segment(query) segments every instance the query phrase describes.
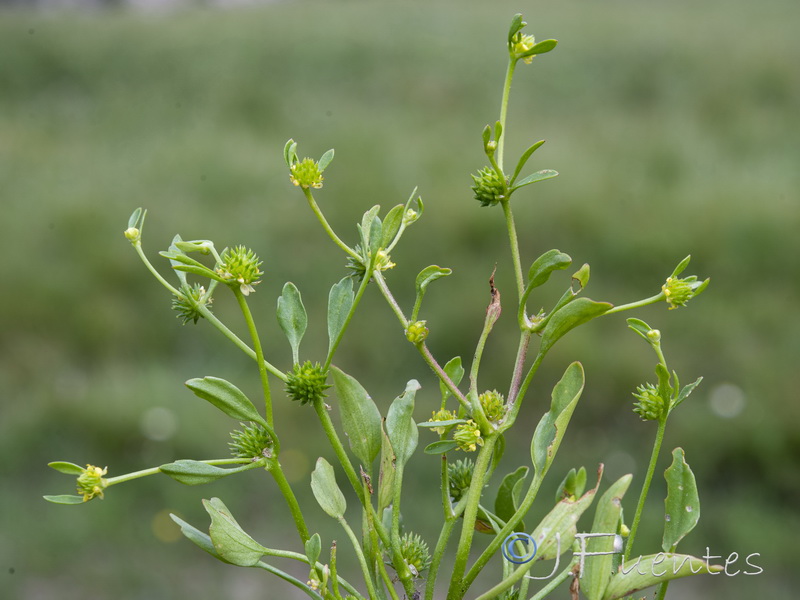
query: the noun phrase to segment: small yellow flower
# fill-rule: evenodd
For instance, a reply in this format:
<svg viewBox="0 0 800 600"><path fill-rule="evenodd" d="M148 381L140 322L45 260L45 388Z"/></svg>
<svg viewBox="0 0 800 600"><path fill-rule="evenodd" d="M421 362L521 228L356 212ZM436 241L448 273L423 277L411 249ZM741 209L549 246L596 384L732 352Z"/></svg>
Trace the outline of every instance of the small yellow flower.
<svg viewBox="0 0 800 600"><path fill-rule="evenodd" d="M458 418L454 412L442 409L437 412L433 411L431 421L447 421L452 420ZM430 429L436 433L440 435L444 434L446 430L446 427L434 427Z"/></svg>
<svg viewBox="0 0 800 600"><path fill-rule="evenodd" d="M77 480L77 492L83 495L84 502L88 501L96 497L104 498L104 489L108 486L108 481L102 477L107 473L107 467L102 469L98 467L87 464L87 468L80 474Z"/></svg>
<svg viewBox="0 0 800 600"><path fill-rule="evenodd" d="M518 33L514 40L513 51L516 55L522 54L532 49L535 44L535 38L531 35L525 35ZM523 61L527 64L531 64L534 57L534 55L523 57Z"/></svg>
<svg viewBox="0 0 800 600"><path fill-rule="evenodd" d="M472 419L457 426L453 439L458 443L458 447L463 451L472 452L476 450L478 445L482 446L484 443L480 430Z"/></svg>
<svg viewBox="0 0 800 600"><path fill-rule="evenodd" d="M318 162L310 158L304 158L302 161L292 164L290 168L291 173L290 178L291 182L295 185L306 189L311 188L320 189L323 185L323 177Z"/></svg>

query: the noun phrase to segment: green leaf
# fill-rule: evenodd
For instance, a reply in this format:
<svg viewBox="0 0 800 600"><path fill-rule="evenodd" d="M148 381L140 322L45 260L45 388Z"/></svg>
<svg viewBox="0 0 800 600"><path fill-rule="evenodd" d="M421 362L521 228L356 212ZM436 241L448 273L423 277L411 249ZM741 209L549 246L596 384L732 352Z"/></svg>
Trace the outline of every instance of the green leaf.
<svg viewBox="0 0 800 600"><path fill-rule="evenodd" d="M170 259L171 266L176 272L177 277L182 284L187 284L186 272L177 268L182 264L174 259ZM181 236L176 234L173 239L168 249L168 252L176 254L182 253L183 251L179 246L182 242Z"/></svg>
<svg viewBox="0 0 800 600"><path fill-rule="evenodd" d="M553 460L565 433L569 421L583 390L585 380L583 368L580 362L573 362L566 370L560 381L556 385L552 391L551 408L541 419L535 430L531 445L531 455L537 477L543 477Z"/></svg>
<svg viewBox="0 0 800 600"><path fill-rule="evenodd" d="M534 261L529 270L528 277L528 288L533 289L542 285L548 281L553 271L566 269L573 262L570 256L556 249L552 249L544 253Z"/></svg>
<svg viewBox="0 0 800 600"><path fill-rule="evenodd" d="M261 467L265 464L263 460L247 463L241 466L227 469L194 460L183 459L159 466L159 470L166 475L177 481L186 485L199 485L209 483L232 474L238 473Z"/></svg>
<svg viewBox="0 0 800 600"><path fill-rule="evenodd" d="M673 403L671 409L673 409L683 402L702 381L704 377L700 377L692 383L687 385L682 388L679 394Z"/></svg>
<svg viewBox="0 0 800 600"><path fill-rule="evenodd" d="M675 389L670 384L670 375L664 364L658 363L655 369L658 380L658 393L665 402L669 402Z"/></svg>
<svg viewBox="0 0 800 600"><path fill-rule="evenodd" d="M297 143L293 139L289 139L286 143L284 149L284 159L287 165L287 166L291 168L292 164L297 161L297 156L296 151Z"/></svg>
<svg viewBox="0 0 800 600"><path fill-rule="evenodd" d="M585 264L572 275L572 279L577 282L580 288L581 289L585 288L588 284L590 277L590 268L589 264Z"/></svg>
<svg viewBox="0 0 800 600"><path fill-rule="evenodd" d="M190 273L198 276L207 278L218 281L223 282L224 280L211 270L203 266L198 266L178 264L172 268L179 273ZM180 274L178 276L181 281L185 281L185 277L181 278Z"/></svg>
<svg viewBox="0 0 800 600"><path fill-rule="evenodd" d="M346 500L336 482L334 469L323 457L317 459L316 467L311 476L311 487L315 498L323 510L330 516L337 519L343 518L346 508Z"/></svg>
<svg viewBox="0 0 800 600"><path fill-rule="evenodd" d="M303 304L300 292L293 283L287 282L283 288L282 293L277 302L277 317L279 325L290 343L292 350L294 364L299 364L299 346L308 325L307 314Z"/></svg>
<svg viewBox="0 0 800 600"><path fill-rule="evenodd" d="M353 283L351 277L345 277L337 283L333 285L329 293L327 318L329 342L329 352L343 328L354 301Z"/></svg>
<svg viewBox="0 0 800 600"><path fill-rule="evenodd" d="M455 386L458 386L464 375L465 371L462 365L462 361L460 356L453 358L445 365L443 369ZM447 398L450 394L450 392L445 384L441 380L439 384L443 400Z"/></svg>
<svg viewBox="0 0 800 600"><path fill-rule="evenodd" d="M240 421L254 421L270 429L266 422L257 411L252 403L241 390L226 380L210 376L200 379L196 378L186 381L185 385L196 395L212 404L229 416Z"/></svg>
<svg viewBox="0 0 800 600"><path fill-rule="evenodd" d="M689 264L691 259L691 255L686 256L675 268L672 273L670 277L675 278L687 268Z"/></svg>
<svg viewBox="0 0 800 600"><path fill-rule="evenodd" d="M508 44L512 43L512 39L526 24L523 20L522 14L516 13L512 19L508 34Z"/></svg>
<svg viewBox="0 0 800 600"><path fill-rule="evenodd" d="M536 55L543 54L552 51L557 45L557 40L553 39L548 39L535 44L532 48L524 53L519 55L520 58Z"/></svg>
<svg viewBox="0 0 800 600"><path fill-rule="evenodd" d="M502 434L497 437L494 449L492 455L491 468L489 474L493 473L499 464L504 454L506 446L505 436Z"/></svg>
<svg viewBox="0 0 800 600"><path fill-rule="evenodd" d="M440 440L435 442L434 442L425 447L424 452L425 454L432 455L442 454L448 452L457 448L458 444L453 440Z"/></svg>
<svg viewBox="0 0 800 600"><path fill-rule="evenodd" d="M415 285L418 296L424 294L428 285L437 279L450 275L453 271L449 268L443 268L436 265L432 265L423 269L417 276Z"/></svg>
<svg viewBox="0 0 800 600"><path fill-rule="evenodd" d="M394 207L388 212L383 221L381 247L386 249L391 244L400 228L405 214L405 209L404 205L400 204Z"/></svg>
<svg viewBox="0 0 800 600"><path fill-rule="evenodd" d="M612 575L606 588L602 600L614 600L625 597L638 591L657 584L695 574L708 573L716 573L722 571L723 567L716 565L711 566L701 559L692 556L666 553L638 557L623 564L618 572Z"/></svg>
<svg viewBox="0 0 800 600"><path fill-rule="evenodd" d="M518 484L522 483L527 475L529 470L527 466L521 466L515 471L506 475L503 479L498 490L495 502L495 514L502 520L507 522L514 514L519 506L519 495L521 488ZM525 531L524 525L521 521L515 530L520 531Z"/></svg>
<svg viewBox="0 0 800 600"><path fill-rule="evenodd" d="M334 157L334 149L330 149L324 153L318 162L318 166L320 173L324 172L324 171L329 165L332 161Z"/></svg>
<svg viewBox="0 0 800 600"><path fill-rule="evenodd" d="M78 475L83 474L84 468L70 462L58 461L48 463L47 467L48 466L62 473L72 475Z"/></svg>
<svg viewBox="0 0 800 600"><path fill-rule="evenodd" d="M627 323L628 327L643 338L647 342L652 345L653 343L647 335L652 329L647 323L642 320L635 318L628 318Z"/></svg>
<svg viewBox="0 0 800 600"><path fill-rule="evenodd" d="M592 503L601 479L603 470L601 465L598 471L598 478L596 486L577 500L565 499L559 502L538 525L532 534L537 546L536 560L551 560L571 549L574 538L577 531L576 523L582 514Z"/></svg>
<svg viewBox="0 0 800 600"><path fill-rule="evenodd" d="M209 535L214 548L220 557L237 566L248 567L257 564L262 556L271 553L269 549L262 546L258 543L242 529L223 502L218 498L202 501L205 508L211 518L211 524L209 528Z"/></svg>
<svg viewBox="0 0 800 600"><path fill-rule="evenodd" d="M429 421L416 424L419 427L427 428L442 427L446 427L468 422L466 419L460 419L456 418L442 421Z"/></svg>
<svg viewBox="0 0 800 600"><path fill-rule="evenodd" d="M82 496L72 495L46 495L42 497L49 502L59 504L79 504L84 503L84 499Z"/></svg>
<svg viewBox="0 0 800 600"><path fill-rule="evenodd" d="M369 257L373 257L380 247L382 236L382 225L380 220L377 216L380 210L380 205L375 205L363 214L361 224L357 225L360 233L363 252L369 255L363 257L366 263Z"/></svg>
<svg viewBox="0 0 800 600"><path fill-rule="evenodd" d="M415 380L410 380L407 384L405 392L396 398L392 403L387 413L386 424L387 434L396 458L397 465L402 466L411 458L418 442L418 430L413 417L414 404L416 391L422 386Z"/></svg>
<svg viewBox="0 0 800 600"><path fill-rule="evenodd" d="M193 543L212 556L225 563L231 564L217 553L209 535L201 531L184 521L174 514L171 513L170 516L173 521L180 526L182 534Z"/></svg>
<svg viewBox="0 0 800 600"><path fill-rule="evenodd" d="M305 552L310 565L315 565L321 553L321 539L318 533L316 533L305 542Z"/></svg>
<svg viewBox="0 0 800 600"><path fill-rule="evenodd" d="M334 366L332 370L334 386L340 402L340 412L342 425L347 436L352 450L367 471L371 472L371 465L380 452L381 448L381 416L377 407L365 389L352 377L346 374Z"/></svg>
<svg viewBox="0 0 800 600"><path fill-rule="evenodd" d="M675 448L672 453L673 459L671 466L665 470L665 475L668 491L665 501L665 527L662 542L662 550L667 551L674 550L675 546L696 526L700 516L700 505L695 478L691 469L685 461L684 451L680 448Z"/></svg>
<svg viewBox="0 0 800 600"><path fill-rule="evenodd" d="M584 491L586 483L586 471L583 466L578 470L572 467L559 486L555 499L556 503L567 497L578 497L582 495Z"/></svg>
<svg viewBox="0 0 800 600"><path fill-rule="evenodd" d="M128 228L132 228L137 227L140 229L142 228L138 226L140 220L143 216L143 209L140 207L135 209L129 218L128 224Z"/></svg>
<svg viewBox="0 0 800 600"><path fill-rule="evenodd" d="M527 149L520 158L510 181L510 185L514 186L513 185L516 179L524 166L527 162L531 155L540 147L545 143L545 140L540 140Z"/></svg>
<svg viewBox="0 0 800 600"><path fill-rule="evenodd" d="M598 501L591 532L599 534L611 534L586 539L586 553L593 557L585 563L585 567L582 574L581 589L589 600L601 600L613 569L614 553L620 549L614 548L616 535L619 528L622 510L621 502L632 480L632 475L628 474L622 477L613 484L609 488ZM598 554L608 552L612 554Z"/></svg>
<svg viewBox="0 0 800 600"><path fill-rule="evenodd" d="M536 172L524 178L515 184L510 190L512 192L522 187L541 181L556 177L560 174L555 170L545 169Z"/></svg>
<svg viewBox="0 0 800 600"><path fill-rule="evenodd" d="M603 314L613 307L611 303L597 302L587 298L578 298L562 307L552 315L542 333L542 339L540 347L540 353L547 352L555 342L572 329L589 321Z"/></svg>
<svg viewBox="0 0 800 600"><path fill-rule="evenodd" d="M392 502L395 474L395 457L389 440L382 425L381 429L382 439L378 494L378 503L377 514L381 514L382 510L388 508Z"/></svg>
<svg viewBox="0 0 800 600"><path fill-rule="evenodd" d="M492 129L491 129L490 125L486 125L483 131L482 132L482 138L484 147L485 149L487 145L491 140Z"/></svg>

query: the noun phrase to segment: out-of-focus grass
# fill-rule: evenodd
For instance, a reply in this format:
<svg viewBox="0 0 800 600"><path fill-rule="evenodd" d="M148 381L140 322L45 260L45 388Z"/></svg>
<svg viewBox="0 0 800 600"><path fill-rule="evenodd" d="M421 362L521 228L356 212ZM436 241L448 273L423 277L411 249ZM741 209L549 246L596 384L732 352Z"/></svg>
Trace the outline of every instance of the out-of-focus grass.
<svg viewBox="0 0 800 600"><path fill-rule="evenodd" d="M87 597L178 598L193 590L205 596L251 597L262 576L206 563L190 546L161 541L149 526L165 507L205 524L198 498L219 495L265 539L290 539L273 485L254 474L199 490L157 480L113 488L106 501L79 507L55 507L36 500L42 493L70 493L71 481L42 467L52 459L108 465L112 475L177 458L225 455L227 426L182 388L180 381L209 373L226 377L258 396L253 370L205 324L180 328L163 289L141 267L121 233L133 207L149 208L144 247L155 262L174 234L252 246L265 261L266 276L252 300L271 356L285 369L291 357L272 316L276 296L286 279L300 286L313 323L303 353L314 359L323 355L326 290L343 275L343 261L322 234L288 180L280 154L286 138L298 139L301 155L338 151L317 198L336 229L353 242L356 220L368 206L402 203L417 184L428 208L392 257L399 265L388 277L401 302L412 302L413 276L428 263L454 267L455 274L433 286L425 301L432 349L439 357L470 356L487 298L486 281L496 261L507 314L489 345L483 386L504 388L513 351L512 285L499 210L481 209L471 197L468 174L482 165L479 131L496 116L504 64L503 38L511 14L522 10L538 39L559 38L559 49L518 70L510 112L509 163L531 140L547 139L532 165L560 170L562 177L519 192L515 207L525 261L554 246L593 266L590 297L620 303L653 294L684 254L693 253L692 272L713 278L709 290L686 309L668 312L660 305L638 315L663 331L667 357L687 382L703 374L705 382L675 416L665 447L683 446L701 484L704 517L685 545L688 552L761 553L764 576L717 579L682 592L739 598L788 585L800 487L800 405L797 401L800 322L797 316L800 208L800 94L798 5L793 1L714 2L427 3L291 3L231 12L199 11L160 16L110 12L85 15L0 12L0 246L4 259L0 448L4 457L0 574L11 598ZM612 477L631 469L641 478L653 430L630 413L630 390L652 376L653 358L617 317L574 333L549 357L523 416L531 431L561 370L576 357L586 363L588 387L556 467L605 462ZM417 416L431 410L437 386L408 346L382 301L372 289L336 362L363 382L383 408L412 376L423 382ZM277 417L303 493L312 461L325 448L300 407L281 405ZM152 407L169 407L181 425L167 441L147 440L139 423ZM740 390L747 404L737 417L724 420L709 408L712 391ZM658 549L661 483L656 480L642 550ZM435 464L419 456L414 464L418 487L435 488ZM505 458L508 469L529 461L522 433ZM435 506L408 519L432 541ZM214 310L239 324L233 305L220 293ZM306 495L303 501L330 537L337 534Z"/></svg>

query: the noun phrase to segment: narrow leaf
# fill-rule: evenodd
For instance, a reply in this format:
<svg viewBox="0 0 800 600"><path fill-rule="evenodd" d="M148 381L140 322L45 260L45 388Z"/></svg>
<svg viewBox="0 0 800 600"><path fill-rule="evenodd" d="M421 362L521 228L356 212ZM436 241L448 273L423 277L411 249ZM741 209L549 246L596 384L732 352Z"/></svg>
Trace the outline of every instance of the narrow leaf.
<svg viewBox="0 0 800 600"><path fill-rule="evenodd" d="M428 285L437 279L450 275L453 271L449 268L443 268L435 265L431 265L422 270L417 276L415 286L418 295L424 294Z"/></svg>
<svg viewBox="0 0 800 600"><path fill-rule="evenodd" d="M418 430L413 415L415 395L420 386L416 380L409 380L405 392L396 398L391 405L387 413L386 426L387 434L394 452L398 466L402 466L410 459L418 443Z"/></svg>
<svg viewBox="0 0 800 600"><path fill-rule="evenodd" d="M48 466L62 473L72 475L78 475L83 474L84 468L70 462L58 461L48 463L47 467Z"/></svg>
<svg viewBox="0 0 800 600"><path fill-rule="evenodd" d="M289 139L285 144L283 153L284 157L287 167L291 167L293 163L296 159L296 144L293 139Z"/></svg>
<svg viewBox="0 0 800 600"><path fill-rule="evenodd" d="M346 508L346 500L336 482L334 469L325 459L320 457L317 461L316 467L311 476L311 487L315 498L323 510L330 516L337 519L343 518Z"/></svg>
<svg viewBox="0 0 800 600"><path fill-rule="evenodd" d="M293 283L288 282L283 286L282 295L278 298L277 305L277 318L280 326L289 341L292 349L294 365L299 363L299 346L307 327L307 314L302 301L300 292Z"/></svg>
<svg viewBox="0 0 800 600"><path fill-rule="evenodd" d="M180 526L182 534L193 543L212 556L225 563L230 564L227 560L223 559L216 551L209 535L201 531L184 521L174 514L171 513L170 516L173 521Z"/></svg>
<svg viewBox="0 0 800 600"><path fill-rule="evenodd" d="M671 275L672 278L677 277L681 273L687 268L689 264L691 259L691 255L688 255L676 266Z"/></svg>
<svg viewBox="0 0 800 600"><path fill-rule="evenodd" d="M252 403L241 390L226 380L210 376L200 379L196 378L186 381L185 385L199 397L209 402L229 416L240 421L253 421L267 427L266 422L257 411Z"/></svg>
<svg viewBox="0 0 800 600"><path fill-rule="evenodd" d="M432 455L442 454L450 451L455 449L458 445L454 440L440 440L435 442L434 442L425 447L424 452L425 454Z"/></svg>
<svg viewBox="0 0 800 600"><path fill-rule="evenodd" d="M520 57L524 57L542 54L552 51L557 45L557 40L553 39L548 39L535 44L532 48L523 54L520 55Z"/></svg>
<svg viewBox="0 0 800 600"><path fill-rule="evenodd" d="M353 283L351 277L345 277L332 286L329 294L327 319L329 342L329 351L333 346L344 326L354 301Z"/></svg>
<svg viewBox="0 0 800 600"><path fill-rule="evenodd" d="M465 371L462 365L462 361L460 356L453 358L445 365L443 369L455 386L458 386L464 375ZM446 399L450 394L450 392L445 384L440 381L440 389L443 399Z"/></svg>
<svg viewBox="0 0 800 600"><path fill-rule="evenodd" d="M438 421L429 421L416 424L419 427L427 428L442 427L446 427L459 424L465 423L468 421L465 419L448 419L450 420Z"/></svg>
<svg viewBox="0 0 800 600"><path fill-rule="evenodd" d="M683 402L702 381L704 379L701 377L694 382L683 387L680 392L678 396L675 400L672 406L673 409Z"/></svg>
<svg viewBox="0 0 800 600"><path fill-rule="evenodd" d="M329 165L332 161L334 157L334 149L330 149L324 153L318 162L318 166L320 173L324 172L324 171Z"/></svg>
<svg viewBox="0 0 800 600"><path fill-rule="evenodd" d="M543 330L540 352L547 352L554 343L572 329L601 315L613 307L611 303L597 302L587 298L578 298L564 306L554 313Z"/></svg>
<svg viewBox="0 0 800 600"><path fill-rule="evenodd" d="M383 221L382 232L382 240L380 246L383 248L388 248L402 225L403 218L405 214L405 209L404 205L400 204L394 207L388 212Z"/></svg>
<svg viewBox="0 0 800 600"><path fill-rule="evenodd" d="M59 504L79 504L84 503L84 499L82 496L72 495L46 495L42 497L49 502Z"/></svg>
<svg viewBox="0 0 800 600"><path fill-rule="evenodd" d="M510 191L514 191L522 187L541 181L556 177L560 174L555 170L545 169L536 172L515 183Z"/></svg>
<svg viewBox="0 0 800 600"><path fill-rule="evenodd" d="M210 539L218 555L234 565L246 567L255 565L263 555L270 554L270 550L260 545L242 529L223 502L217 497L210 500L202 500L203 504L212 521L209 530Z"/></svg>
<svg viewBox="0 0 800 600"><path fill-rule="evenodd" d="M532 154L540 147L545 143L545 140L540 140L527 149L520 158L510 181L510 185L514 186L513 185L515 181L522 169L525 165Z"/></svg>
<svg viewBox="0 0 800 600"><path fill-rule="evenodd" d="M512 19L508 34L508 44L512 43L512 38L518 33L526 24L523 20L522 13L516 13Z"/></svg>
<svg viewBox="0 0 800 600"><path fill-rule="evenodd" d="M581 589L589 600L602 600L604 592L612 573L614 553L620 549L615 548L615 540L618 529L622 511L622 506L621 502L632 480L632 475L628 474L622 477L613 484L609 488L598 501L592 526L591 533L602 534L610 534L587 539L586 544L587 555L592 556L591 560L586 561L584 570L582 574ZM608 552L612 554L599 554Z"/></svg>
<svg viewBox="0 0 800 600"><path fill-rule="evenodd" d="M647 342L652 345L652 341L650 339L647 334L653 329L646 323L642 320L635 318L628 318L627 321L628 327L643 338Z"/></svg>
<svg viewBox="0 0 800 600"><path fill-rule="evenodd" d="M662 550L671 551L697 524L700 514L700 503L695 478L691 469L685 461L684 451L680 448L675 448L672 453L673 459L671 466L665 470L665 475L668 491L665 501L665 527L662 542Z"/></svg>
<svg viewBox="0 0 800 600"><path fill-rule="evenodd" d="M182 284L187 284L186 272L176 268L182 264L174 259L170 259L171 267L176 270L176 274ZM168 252L178 254L184 251L179 246L182 242L181 236L176 234L173 239L168 251Z"/></svg>
<svg viewBox="0 0 800 600"><path fill-rule="evenodd" d="M378 505L377 514L381 514L382 510L388 507L392 503L395 473L395 457L389 439L382 426L381 430L382 438L380 468L379 476L378 499Z"/></svg>
<svg viewBox="0 0 800 600"><path fill-rule="evenodd" d="M544 253L534 261L529 270L528 277L528 288L532 289L540 286L547 282L554 270L563 270L570 266L572 260L570 256L556 249L552 249Z"/></svg>
<svg viewBox="0 0 800 600"><path fill-rule="evenodd" d="M553 460L563 437L572 414L583 390L584 384L584 374L582 365L578 361L569 365L561 379L553 389L551 399L551 408L542 418L536 428L531 445L531 456L537 477L543 477Z"/></svg>
<svg viewBox="0 0 800 600"><path fill-rule="evenodd" d="M238 473L264 466L264 461L257 461L245 464L241 466L232 468L224 468L193 460L184 459L165 464L160 466L159 470L166 475L177 481L186 485L199 485L209 483L232 474Z"/></svg>
<svg viewBox="0 0 800 600"><path fill-rule="evenodd" d="M711 566L701 559L692 556L667 553L638 557L621 565L620 570L611 577L602 600L614 600L625 597L638 591L657 584L695 574L714 573L722 571L723 567L716 565Z"/></svg>
<svg viewBox="0 0 800 600"><path fill-rule="evenodd" d="M140 206L139 208L135 209L129 218L128 224L128 228L132 228L136 227L142 215L143 210Z"/></svg>
<svg viewBox="0 0 800 600"><path fill-rule="evenodd" d="M503 479L498 490L495 502L495 514L504 521L508 521L513 516L517 509L519 504L519 494L520 488L516 485L523 481L528 474L529 468L525 466L521 466L515 471L506 475ZM524 524L520 523L516 530L524 531Z"/></svg>
<svg viewBox="0 0 800 600"><path fill-rule="evenodd" d="M356 380L335 367L332 370L334 386L340 402L340 412L342 425L347 436L352 450L367 471L370 472L372 463L381 451L381 416L377 407L365 389Z"/></svg>

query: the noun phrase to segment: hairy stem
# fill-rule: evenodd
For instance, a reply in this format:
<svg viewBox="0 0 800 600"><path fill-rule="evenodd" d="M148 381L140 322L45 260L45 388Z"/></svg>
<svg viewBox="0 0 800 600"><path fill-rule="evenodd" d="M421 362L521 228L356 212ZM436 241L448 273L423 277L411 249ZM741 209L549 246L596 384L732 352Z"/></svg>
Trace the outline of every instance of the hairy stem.
<svg viewBox="0 0 800 600"><path fill-rule="evenodd" d="M361 257L351 248L340 239L333 230L327 221L316 202L309 188L302 188L303 192L306 197L310 207L330 238L344 251L353 258L360 261Z"/></svg>
<svg viewBox="0 0 800 600"><path fill-rule="evenodd" d="M251 336L256 356L256 361L258 366L264 397L266 420L270 428L274 428L270 387L262 348L256 327L250 310L244 295L238 288L234 288L234 293L241 309Z"/></svg>
<svg viewBox="0 0 800 600"><path fill-rule="evenodd" d="M283 472L281 467L276 459L270 471L279 487L292 514L296 527L301 539L304 544L310 537L302 512L291 487Z"/></svg>

